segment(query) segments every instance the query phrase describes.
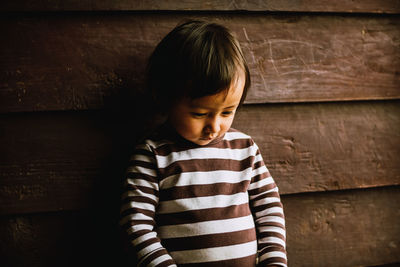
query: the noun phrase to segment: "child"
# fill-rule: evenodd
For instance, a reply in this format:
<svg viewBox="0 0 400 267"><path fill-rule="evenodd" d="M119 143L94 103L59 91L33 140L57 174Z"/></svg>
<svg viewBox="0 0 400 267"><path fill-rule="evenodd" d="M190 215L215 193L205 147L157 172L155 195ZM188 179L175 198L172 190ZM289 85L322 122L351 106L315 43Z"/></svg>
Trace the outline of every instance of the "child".
<svg viewBox="0 0 400 267"><path fill-rule="evenodd" d="M127 231L130 244L136 253L139 266L286 266L285 224L282 206L277 187L264 164L258 147L249 136L230 128L237 108L243 101L250 83L249 71L238 42L226 28L217 24L198 21L189 21L175 28L159 43L149 60L148 71L148 87L152 91L157 104L167 115L167 122L152 136L138 146L130 161L122 201L120 225Z"/></svg>

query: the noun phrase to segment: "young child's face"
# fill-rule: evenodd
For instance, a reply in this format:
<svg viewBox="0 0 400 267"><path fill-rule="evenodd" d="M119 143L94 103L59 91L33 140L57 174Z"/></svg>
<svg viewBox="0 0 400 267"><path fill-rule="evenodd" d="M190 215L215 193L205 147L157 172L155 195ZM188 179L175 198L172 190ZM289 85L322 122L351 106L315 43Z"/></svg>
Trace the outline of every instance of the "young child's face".
<svg viewBox="0 0 400 267"><path fill-rule="evenodd" d="M227 92L224 91L215 95L207 96L195 99L185 98L180 99L171 109L169 115L169 120L171 124L175 129L183 138L199 145L207 145L215 139L222 136L230 128L233 121L236 110L240 103L244 88L245 82L245 75L241 70L237 78L233 83Z"/></svg>

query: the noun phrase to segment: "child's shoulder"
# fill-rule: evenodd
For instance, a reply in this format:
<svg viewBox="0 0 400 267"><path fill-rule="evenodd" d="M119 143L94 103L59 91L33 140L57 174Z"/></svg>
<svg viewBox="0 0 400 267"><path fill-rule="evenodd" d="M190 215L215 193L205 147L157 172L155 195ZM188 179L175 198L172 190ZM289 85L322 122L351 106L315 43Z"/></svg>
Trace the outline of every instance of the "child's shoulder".
<svg viewBox="0 0 400 267"><path fill-rule="evenodd" d="M225 134L224 139L225 140L230 143L238 144L241 147L257 147L256 143L250 135L243 132L234 128L230 128Z"/></svg>
<svg viewBox="0 0 400 267"><path fill-rule="evenodd" d="M225 134L225 139L227 140L244 139L251 141L253 140L251 136L241 131L234 128L230 128Z"/></svg>

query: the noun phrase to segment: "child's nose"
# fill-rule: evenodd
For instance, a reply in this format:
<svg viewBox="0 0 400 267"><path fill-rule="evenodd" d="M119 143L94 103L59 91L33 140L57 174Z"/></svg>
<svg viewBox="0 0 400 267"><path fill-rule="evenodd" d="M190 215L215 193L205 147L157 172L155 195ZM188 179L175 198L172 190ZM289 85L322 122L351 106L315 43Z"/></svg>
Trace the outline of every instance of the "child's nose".
<svg viewBox="0 0 400 267"><path fill-rule="evenodd" d="M220 121L218 117L219 116L213 116L208 119L206 127L206 131L212 134L214 133L218 133L220 130Z"/></svg>

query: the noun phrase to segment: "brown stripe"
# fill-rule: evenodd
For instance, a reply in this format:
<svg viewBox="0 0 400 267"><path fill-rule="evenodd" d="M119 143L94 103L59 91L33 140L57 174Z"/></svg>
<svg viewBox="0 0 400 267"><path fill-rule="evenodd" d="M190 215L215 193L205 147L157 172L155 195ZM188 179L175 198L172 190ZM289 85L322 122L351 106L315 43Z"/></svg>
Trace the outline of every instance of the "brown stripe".
<svg viewBox="0 0 400 267"><path fill-rule="evenodd" d="M250 215L251 213L250 209L247 203L240 205L233 205L228 207L220 208L214 208L198 210L188 211L178 213L162 214L156 214L156 222L158 226L172 225L193 223L207 221L228 219L246 216Z"/></svg>
<svg viewBox="0 0 400 267"><path fill-rule="evenodd" d="M185 142L174 144L165 144L160 146L156 148L156 154L162 156L166 156L173 152L178 152L185 151L189 149L193 149L206 147L221 148L227 148L238 149L252 147L253 143L251 139L236 139L232 140L222 140L219 142L215 144L208 146L199 146L195 144L191 143Z"/></svg>
<svg viewBox="0 0 400 267"><path fill-rule="evenodd" d="M271 265L271 263L280 263L287 264L287 261L283 258L273 257L275 258L269 258L264 260L257 265L260 266L280 266L278 265Z"/></svg>
<svg viewBox="0 0 400 267"><path fill-rule="evenodd" d="M262 194L258 196L252 200L253 202L262 199L274 197L280 199L280 196L278 192L274 191L268 193ZM253 190L252 194L254 192Z"/></svg>
<svg viewBox="0 0 400 267"><path fill-rule="evenodd" d="M195 185L174 187L160 191L160 202L163 201L188 198L209 196L224 195L231 195L242 192L246 192L249 184L249 181L245 181L247 180L235 184L227 183L221 183L202 185Z"/></svg>
<svg viewBox="0 0 400 267"><path fill-rule="evenodd" d="M131 232L128 236L128 240L131 241L132 241L137 238L145 234L149 233L149 230L145 229L132 233ZM137 251L135 247L131 247L133 248ZM122 230L126 230L128 229L124 229Z"/></svg>
<svg viewBox="0 0 400 267"><path fill-rule="evenodd" d="M146 149L140 148L138 148L134 150L133 155L143 155L154 159L154 155L153 155L152 151Z"/></svg>
<svg viewBox="0 0 400 267"><path fill-rule="evenodd" d="M272 243L272 242L270 243L265 243L259 244L259 251L262 251L261 255L262 254L267 252L276 251L282 252L286 254L286 251L284 247L276 243ZM286 240L284 239L282 238L282 240ZM269 249L264 249L267 248Z"/></svg>
<svg viewBox="0 0 400 267"><path fill-rule="evenodd" d="M142 179L151 182L156 183L158 182L157 178L143 173L138 173L132 172L128 170L127 171L126 176L127 178L136 179Z"/></svg>
<svg viewBox="0 0 400 267"><path fill-rule="evenodd" d="M249 195L257 195L264 192L271 190L277 187L275 183L271 183L273 184L268 184L264 186L259 188L256 188L249 190L248 189Z"/></svg>
<svg viewBox="0 0 400 267"><path fill-rule="evenodd" d="M186 172L207 171L223 170L234 171L242 171L250 166L254 158L255 157L251 156L247 158L239 161L230 159L198 159L177 161L172 163L172 164L165 168L160 168L159 171L161 180L172 175L179 174Z"/></svg>
<svg viewBox="0 0 400 267"><path fill-rule="evenodd" d="M265 166L264 162L262 159L261 161L255 162L253 165L253 169L257 169L263 166Z"/></svg>
<svg viewBox="0 0 400 267"><path fill-rule="evenodd" d="M204 235L200 236L177 238L163 239L162 243L167 250L171 252L174 251L179 251L199 249L209 248L216 247L220 247L239 244L250 242L256 240L256 233L254 228L251 229L233 232L216 234Z"/></svg>
<svg viewBox="0 0 400 267"><path fill-rule="evenodd" d="M161 263L157 264L157 267L169 267L174 264L176 263L172 260L167 260Z"/></svg>
<svg viewBox="0 0 400 267"><path fill-rule="evenodd" d="M240 258L229 260L213 262L202 263L192 264L181 264L178 266L183 267L233 267L252 267L256 266L256 255L251 255L251 256ZM258 266L263 266L261 265L260 265Z"/></svg>
<svg viewBox="0 0 400 267"><path fill-rule="evenodd" d="M156 163L151 162L136 160L130 160L128 164L130 165L128 166L137 166L146 168L154 170L157 168L155 164Z"/></svg>
<svg viewBox="0 0 400 267"><path fill-rule="evenodd" d="M285 240L285 237L282 235L276 232L266 231L267 232L262 232L258 234L258 238L260 239L268 237L275 237L281 239L281 240Z"/></svg>
<svg viewBox="0 0 400 267"><path fill-rule="evenodd" d="M257 182L264 179L269 177L271 176L269 172L267 171L268 172L264 172L254 176L253 178L252 176L252 183Z"/></svg>
<svg viewBox="0 0 400 267"><path fill-rule="evenodd" d="M281 208L284 206L280 203L282 202L274 202L276 203L272 203L261 205L260 205L253 207L253 211L255 212L259 212L265 210L269 208L275 207L279 207Z"/></svg>
<svg viewBox="0 0 400 267"><path fill-rule="evenodd" d="M258 223L257 225L258 227L269 226L279 227L280 228L285 229L285 226L280 223L276 222L264 222L262 223Z"/></svg>
<svg viewBox="0 0 400 267"><path fill-rule="evenodd" d="M139 251L146 247L156 243L161 242L159 238L154 237L154 238L149 239L135 246L136 250ZM137 238L135 236L135 238L130 241L132 241Z"/></svg>

